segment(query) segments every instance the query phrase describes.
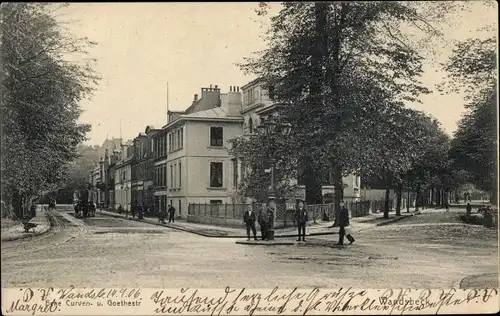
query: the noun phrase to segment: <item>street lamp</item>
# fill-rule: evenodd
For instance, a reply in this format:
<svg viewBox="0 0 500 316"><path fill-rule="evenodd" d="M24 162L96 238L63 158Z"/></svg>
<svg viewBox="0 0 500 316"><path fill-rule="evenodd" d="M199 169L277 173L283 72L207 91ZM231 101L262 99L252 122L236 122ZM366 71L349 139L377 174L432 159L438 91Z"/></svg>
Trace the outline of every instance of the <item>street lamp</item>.
<svg viewBox="0 0 500 316"><path fill-rule="evenodd" d="M257 127L260 133L266 136L272 136L279 133L283 136L288 136L291 130L291 124L286 122L280 122L268 121L261 124ZM273 152L274 156L269 160L270 166L269 172L271 175L271 186L268 199L271 201L275 199L276 189L276 160L280 158L276 153L276 146L275 141L273 137L271 137ZM273 220L268 230L268 240L274 240L274 231L276 220L276 209L273 209ZM271 204L275 205L274 203Z"/></svg>

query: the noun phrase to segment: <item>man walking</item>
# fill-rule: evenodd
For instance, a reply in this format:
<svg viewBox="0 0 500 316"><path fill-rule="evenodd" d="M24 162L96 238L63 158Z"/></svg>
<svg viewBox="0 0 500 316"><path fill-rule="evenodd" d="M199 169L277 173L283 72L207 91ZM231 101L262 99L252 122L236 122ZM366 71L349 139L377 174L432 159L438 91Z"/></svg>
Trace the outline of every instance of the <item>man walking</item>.
<svg viewBox="0 0 500 316"><path fill-rule="evenodd" d="M175 215L175 211L176 211L174 207L173 206L169 204L168 212L169 216L169 223L174 222L175 222L175 218L174 220Z"/></svg>
<svg viewBox="0 0 500 316"><path fill-rule="evenodd" d="M244 221L246 225L247 237L248 242L250 239L250 230L252 230L254 240L257 240L256 233L255 220L256 222L256 215L254 211L253 213L252 206L251 204L250 204L244 214Z"/></svg>
<svg viewBox="0 0 500 316"><path fill-rule="evenodd" d="M307 211L304 207L304 201L302 200L298 200L298 203L295 215L295 217L298 229L298 237L297 241L305 241L305 236L306 224L308 221L308 215Z"/></svg>
<svg viewBox="0 0 500 316"><path fill-rule="evenodd" d="M340 212L338 221L340 229L339 232L339 240L337 244L338 245L343 245L344 237L345 235L349 241L351 245L354 241L355 241L353 237L349 234L346 236L345 228L345 227L349 226L349 214L347 209L345 206L344 201L340 201Z"/></svg>

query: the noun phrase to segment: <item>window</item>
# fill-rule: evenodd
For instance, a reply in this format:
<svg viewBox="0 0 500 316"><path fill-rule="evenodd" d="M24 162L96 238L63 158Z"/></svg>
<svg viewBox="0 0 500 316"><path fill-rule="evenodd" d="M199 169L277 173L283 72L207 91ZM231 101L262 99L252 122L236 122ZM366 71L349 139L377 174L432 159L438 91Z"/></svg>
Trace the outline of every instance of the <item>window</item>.
<svg viewBox="0 0 500 316"><path fill-rule="evenodd" d="M249 118L248 127L249 133L252 134L253 132L253 122L252 118Z"/></svg>
<svg viewBox="0 0 500 316"><path fill-rule="evenodd" d="M173 150L172 141L172 134L170 134L172 133L168 134L168 138L169 146L168 144L169 151L172 151Z"/></svg>
<svg viewBox="0 0 500 316"><path fill-rule="evenodd" d="M182 180L180 179L182 179L181 168L181 162L179 162L178 167L179 172L178 173L179 177L178 175L179 182L178 180L179 184L179 188L180 188L182 184Z"/></svg>
<svg viewBox="0 0 500 316"><path fill-rule="evenodd" d="M162 168L162 175L163 173L162 182L162 186L167 186L167 167L165 163L161 168Z"/></svg>
<svg viewBox="0 0 500 316"><path fill-rule="evenodd" d="M176 171L177 173L177 166L178 165L174 164L173 169L173 183L172 188L175 188L177 184L176 177L177 179Z"/></svg>
<svg viewBox="0 0 500 316"><path fill-rule="evenodd" d="M237 187L239 174L238 169L238 160L236 159L232 159L233 167L233 187L235 188Z"/></svg>
<svg viewBox="0 0 500 316"><path fill-rule="evenodd" d="M210 127L210 146L221 147L223 146L223 128L221 127Z"/></svg>
<svg viewBox="0 0 500 316"><path fill-rule="evenodd" d="M221 162L211 162L210 165L210 187L216 188L220 188L223 187L223 163Z"/></svg>
<svg viewBox="0 0 500 316"><path fill-rule="evenodd" d="M180 128L180 148L183 148L183 128Z"/></svg>
<svg viewBox="0 0 500 316"><path fill-rule="evenodd" d="M181 208L182 204L181 206L181 200L178 200L178 211L180 216L181 214Z"/></svg>
<svg viewBox="0 0 500 316"><path fill-rule="evenodd" d="M173 165L170 165L170 187L173 188Z"/></svg>

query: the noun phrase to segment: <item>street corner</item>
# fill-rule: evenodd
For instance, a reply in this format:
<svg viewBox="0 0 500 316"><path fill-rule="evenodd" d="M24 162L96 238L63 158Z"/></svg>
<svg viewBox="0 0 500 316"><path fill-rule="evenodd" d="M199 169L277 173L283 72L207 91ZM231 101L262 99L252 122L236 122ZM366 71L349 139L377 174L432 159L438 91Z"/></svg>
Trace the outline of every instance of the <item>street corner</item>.
<svg viewBox="0 0 500 316"><path fill-rule="evenodd" d="M239 240L241 241L236 241L235 244L243 245L258 246L277 246L290 245L288 246L299 244L300 242L281 240L280 241L272 240L266 241L268 240Z"/></svg>
<svg viewBox="0 0 500 316"><path fill-rule="evenodd" d="M40 224L33 229L26 233L22 225L17 226L2 234L1 238L1 242L7 242L33 237L42 235L50 231L51 227L49 224Z"/></svg>

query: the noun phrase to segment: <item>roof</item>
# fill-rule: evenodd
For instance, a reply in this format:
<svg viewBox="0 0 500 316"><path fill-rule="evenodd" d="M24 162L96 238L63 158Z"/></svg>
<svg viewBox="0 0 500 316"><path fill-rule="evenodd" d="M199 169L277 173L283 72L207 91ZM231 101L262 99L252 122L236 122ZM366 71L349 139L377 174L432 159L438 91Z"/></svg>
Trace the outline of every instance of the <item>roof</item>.
<svg viewBox="0 0 500 316"><path fill-rule="evenodd" d="M241 87L240 89L246 89L246 88L262 81L263 81L265 80L261 77L257 78L253 80L242 86Z"/></svg>
<svg viewBox="0 0 500 316"><path fill-rule="evenodd" d="M197 112L189 114L185 114L180 116L174 121L164 126L163 129L176 124L181 121L190 120L213 121L211 120L218 121L231 121L242 122L243 118L240 116L231 116L226 113L222 108L218 107L211 109Z"/></svg>

